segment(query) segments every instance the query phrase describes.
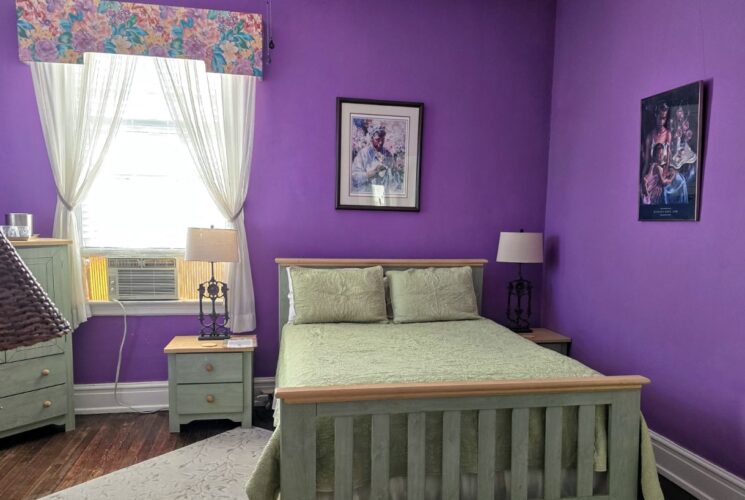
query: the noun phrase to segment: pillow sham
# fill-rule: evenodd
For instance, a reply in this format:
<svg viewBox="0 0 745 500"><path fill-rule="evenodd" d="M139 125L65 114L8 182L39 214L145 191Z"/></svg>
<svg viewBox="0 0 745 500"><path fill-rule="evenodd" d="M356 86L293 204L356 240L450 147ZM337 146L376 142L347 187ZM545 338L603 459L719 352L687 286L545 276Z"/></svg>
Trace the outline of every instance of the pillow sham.
<svg viewBox="0 0 745 500"><path fill-rule="evenodd" d="M386 272L389 282L393 312L393 322L399 323L479 319L477 300L473 285L472 271L470 267L442 268L412 269L401 271L390 271Z"/></svg>
<svg viewBox="0 0 745 500"><path fill-rule="evenodd" d="M297 267L290 267L295 324L349 322L378 322L387 320L385 301L383 267L378 266L367 268L317 269Z"/></svg>
<svg viewBox="0 0 745 500"><path fill-rule="evenodd" d="M291 267L287 267L286 271L288 278L288 316L287 323L294 323L295 315L294 298L292 284L292 277L290 271ZM393 313L388 277L384 275L385 305L386 303L386 315L388 320L393 320Z"/></svg>

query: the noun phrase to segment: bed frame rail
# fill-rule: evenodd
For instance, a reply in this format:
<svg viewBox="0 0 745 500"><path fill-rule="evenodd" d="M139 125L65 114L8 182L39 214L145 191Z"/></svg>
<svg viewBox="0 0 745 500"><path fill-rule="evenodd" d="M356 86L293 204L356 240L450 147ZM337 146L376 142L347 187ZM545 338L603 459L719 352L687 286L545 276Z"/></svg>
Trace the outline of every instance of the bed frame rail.
<svg viewBox="0 0 745 500"><path fill-rule="evenodd" d="M644 376L599 376L564 379L408 384L391 384L277 389L277 396L281 405L281 496L290 500L316 500L316 418L331 417L334 422L334 499L351 499L353 495L353 417L370 414L372 420L371 445L371 499L388 499L390 455L390 415L407 414L407 498L413 500L424 499L425 485L425 413L441 412L443 416L442 469L442 499L459 499L461 474L460 464L461 414L465 411L478 411L477 485L479 499L494 499L496 410L511 410L511 458L509 499L526 500L528 493L528 415L531 408L545 408L544 500L560 499L561 480L562 413L566 407L578 406L578 440L576 473L576 499L597 500L625 500L637 498L641 386L650 383ZM606 406L608 410L608 491L601 494L593 491L593 478L595 434L595 406Z"/></svg>

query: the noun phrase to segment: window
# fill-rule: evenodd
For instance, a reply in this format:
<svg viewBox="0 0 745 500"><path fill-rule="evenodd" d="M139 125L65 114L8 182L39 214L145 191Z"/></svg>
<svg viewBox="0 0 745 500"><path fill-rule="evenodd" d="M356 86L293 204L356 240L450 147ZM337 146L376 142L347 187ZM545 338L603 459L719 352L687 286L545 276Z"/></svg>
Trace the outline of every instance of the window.
<svg viewBox="0 0 745 500"><path fill-rule="evenodd" d="M182 257L185 244L187 227L225 227L225 220L203 185L186 144L180 138L163 96L154 60L143 56L138 61L121 125L95 181L78 210L86 267L89 300L108 300L108 283L106 258L110 256L130 256L171 255L176 257L180 299L196 298L196 285L209 277L208 264L184 262ZM223 271L222 266L216 266L220 275Z"/></svg>

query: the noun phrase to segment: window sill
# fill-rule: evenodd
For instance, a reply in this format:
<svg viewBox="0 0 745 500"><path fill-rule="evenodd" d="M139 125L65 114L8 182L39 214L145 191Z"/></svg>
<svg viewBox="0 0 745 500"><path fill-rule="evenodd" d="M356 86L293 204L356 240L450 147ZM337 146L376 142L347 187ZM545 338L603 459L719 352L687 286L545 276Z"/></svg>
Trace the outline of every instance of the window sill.
<svg viewBox="0 0 745 500"><path fill-rule="evenodd" d="M126 316L177 316L184 315L197 316L199 312L199 302L195 300L178 300L176 301L127 301L122 303L126 311ZM123 316L124 312L118 303L110 301L89 301L91 312L93 316Z"/></svg>

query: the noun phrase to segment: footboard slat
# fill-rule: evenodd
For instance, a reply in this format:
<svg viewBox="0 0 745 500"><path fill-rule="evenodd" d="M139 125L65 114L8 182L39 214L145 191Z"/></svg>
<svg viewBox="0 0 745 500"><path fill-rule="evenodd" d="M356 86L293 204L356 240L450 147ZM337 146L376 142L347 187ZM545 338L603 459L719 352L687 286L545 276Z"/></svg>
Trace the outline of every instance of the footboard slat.
<svg viewBox="0 0 745 500"><path fill-rule="evenodd" d="M477 457L478 465L477 478L478 498L494 498L495 461L496 449L496 410L481 410L478 414L478 453Z"/></svg>
<svg viewBox="0 0 745 500"><path fill-rule="evenodd" d="M389 491L389 482L390 464L389 460L390 450L390 423L389 416L384 414L372 415L371 446L371 500L387 500Z"/></svg>
<svg viewBox="0 0 745 500"><path fill-rule="evenodd" d="M527 495L528 450L529 448L528 438L529 424L529 409L525 408L513 409L512 416L511 461L511 468L510 472L511 480L511 500L527 500Z"/></svg>
<svg viewBox="0 0 745 500"><path fill-rule="evenodd" d="M447 411L443 413L443 446L442 498L445 500L457 500L460 496L460 457L461 435L461 413L458 411Z"/></svg>
<svg viewBox="0 0 745 500"><path fill-rule="evenodd" d="M594 450L595 434L595 406L589 405L579 406L578 423L577 475L577 496L581 497L586 496L591 496L593 491Z"/></svg>
<svg viewBox="0 0 745 500"><path fill-rule="evenodd" d="M353 460L353 417L337 417L334 422L335 461L334 476L335 483L334 492L334 496L335 500L347 500L353 497L353 476L352 472Z"/></svg>
<svg viewBox="0 0 745 500"><path fill-rule="evenodd" d="M547 407L545 414L545 435L544 442L545 446L544 461L544 496L545 500L556 500L560 499L561 473L562 435L562 419L563 411L562 407Z"/></svg>
<svg viewBox="0 0 745 500"><path fill-rule="evenodd" d="M411 500L424 500L425 482L425 413L410 413L408 416L408 439L407 498Z"/></svg>

